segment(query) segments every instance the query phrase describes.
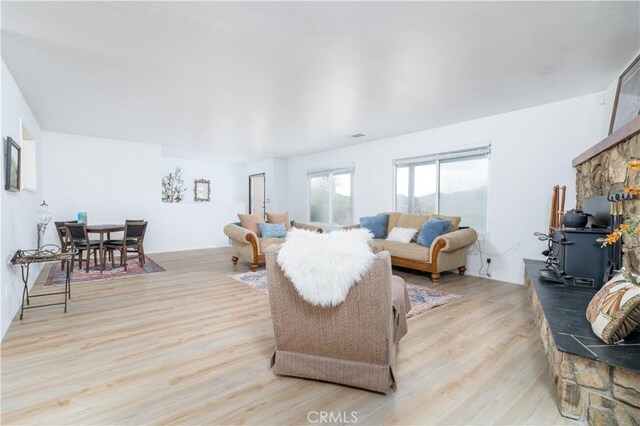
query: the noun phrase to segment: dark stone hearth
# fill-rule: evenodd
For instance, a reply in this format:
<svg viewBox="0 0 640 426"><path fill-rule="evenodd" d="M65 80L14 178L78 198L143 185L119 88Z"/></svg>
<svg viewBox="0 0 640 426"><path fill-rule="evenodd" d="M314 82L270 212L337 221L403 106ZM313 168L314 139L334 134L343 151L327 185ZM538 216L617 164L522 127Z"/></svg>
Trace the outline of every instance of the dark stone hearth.
<svg viewBox="0 0 640 426"><path fill-rule="evenodd" d="M592 332L591 326L586 318L586 308L596 291L585 289L566 288L561 284L555 284L542 281L538 277L538 271L545 266L541 261L524 259L525 265L543 309L557 348L559 351L577 355L589 359L600 361L611 366L616 366L635 371L640 373L640 333L634 332L622 344L612 345L607 345Z"/></svg>
<svg viewBox="0 0 640 426"><path fill-rule="evenodd" d="M535 323L539 330L553 381L556 385L558 407L562 415L569 418L586 421L591 425L640 425L640 333L634 332L623 344L607 345L594 335L585 315L587 306L596 291L586 289L566 288L560 284L554 284L541 281L537 273L544 265L542 261L525 260L525 291L530 301Z"/></svg>

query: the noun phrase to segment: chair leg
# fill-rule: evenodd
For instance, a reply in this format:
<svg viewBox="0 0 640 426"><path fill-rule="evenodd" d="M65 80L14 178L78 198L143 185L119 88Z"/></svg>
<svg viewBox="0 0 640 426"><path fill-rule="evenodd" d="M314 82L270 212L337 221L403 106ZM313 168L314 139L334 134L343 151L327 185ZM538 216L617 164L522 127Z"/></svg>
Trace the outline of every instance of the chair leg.
<svg viewBox="0 0 640 426"><path fill-rule="evenodd" d="M97 250L94 250L93 255L94 253L94 266L98 266L97 255Z"/></svg>
<svg viewBox="0 0 640 426"><path fill-rule="evenodd" d="M90 257L91 253L90 249L87 249L86 267L86 272L89 273L90 263Z"/></svg>
<svg viewBox="0 0 640 426"><path fill-rule="evenodd" d="M440 278L440 274L438 273L432 273L431 276L431 278L434 283L438 283L438 282Z"/></svg>
<svg viewBox="0 0 640 426"><path fill-rule="evenodd" d="M112 266L112 268L115 268L115 260L114 251L113 249L109 249L108 252L111 258Z"/></svg>
<svg viewBox="0 0 640 426"><path fill-rule="evenodd" d="M82 269L83 257L83 250L79 250L78 253L78 269L80 270Z"/></svg>
<svg viewBox="0 0 640 426"><path fill-rule="evenodd" d="M231 260L232 260L233 265L237 265L239 258L235 256L232 256Z"/></svg>
<svg viewBox="0 0 640 426"><path fill-rule="evenodd" d="M252 272L256 272L258 267L258 264L256 263L252 263L251 266L251 270Z"/></svg>
<svg viewBox="0 0 640 426"><path fill-rule="evenodd" d="M462 266L458 268L459 274L461 276L463 276L464 275L466 271L466 267L464 266Z"/></svg>
<svg viewBox="0 0 640 426"><path fill-rule="evenodd" d="M126 249L121 252L121 261L124 265L124 270L127 271L127 262L128 258Z"/></svg>
<svg viewBox="0 0 640 426"><path fill-rule="evenodd" d="M65 263L65 261L61 261L61 271L64 271Z"/></svg>

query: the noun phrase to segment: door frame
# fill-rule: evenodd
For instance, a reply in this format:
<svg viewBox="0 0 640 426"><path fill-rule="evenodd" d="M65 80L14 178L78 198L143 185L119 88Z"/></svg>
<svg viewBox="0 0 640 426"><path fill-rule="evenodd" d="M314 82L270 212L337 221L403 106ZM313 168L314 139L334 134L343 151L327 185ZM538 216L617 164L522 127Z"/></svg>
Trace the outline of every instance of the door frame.
<svg viewBox="0 0 640 426"><path fill-rule="evenodd" d="M264 216L266 216L266 174L267 173L263 172L261 173L253 174L248 176L248 181L249 189L248 187L249 209L249 214L252 214L252 194L251 179L254 177L262 176L264 184L263 185L263 194L264 212Z"/></svg>

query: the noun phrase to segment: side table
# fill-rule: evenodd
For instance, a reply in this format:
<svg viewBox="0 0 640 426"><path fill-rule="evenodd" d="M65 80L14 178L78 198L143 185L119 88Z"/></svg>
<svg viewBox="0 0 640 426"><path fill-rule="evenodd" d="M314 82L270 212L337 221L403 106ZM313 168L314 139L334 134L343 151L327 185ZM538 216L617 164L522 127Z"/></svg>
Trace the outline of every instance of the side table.
<svg viewBox="0 0 640 426"><path fill-rule="evenodd" d="M12 265L21 265L22 280L24 285L20 315L20 320L23 320L24 309L32 309L57 305L64 305L64 312L67 313L67 300L71 299L70 284L71 280L70 269L70 264L73 258L73 253L69 252L56 252L49 250L43 252L36 250L17 250L11 260ZM56 262L64 261L66 265L66 278L64 291L29 295L28 284L29 272L30 264L35 263ZM30 297L37 297L57 295L64 294L64 302L52 303L34 306L30 306Z"/></svg>

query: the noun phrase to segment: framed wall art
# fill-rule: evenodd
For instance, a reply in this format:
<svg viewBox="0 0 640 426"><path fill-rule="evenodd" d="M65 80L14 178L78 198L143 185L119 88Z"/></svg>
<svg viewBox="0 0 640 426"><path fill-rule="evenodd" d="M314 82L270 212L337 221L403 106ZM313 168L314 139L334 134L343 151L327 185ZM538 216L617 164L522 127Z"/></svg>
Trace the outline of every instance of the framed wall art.
<svg viewBox="0 0 640 426"><path fill-rule="evenodd" d="M611 134L624 126L636 118L640 116L640 56L638 56L622 74L619 78L613 108L609 132Z"/></svg>
<svg viewBox="0 0 640 426"><path fill-rule="evenodd" d="M5 189L9 191L16 192L20 190L21 156L21 147L11 138L7 136L5 146Z"/></svg>

